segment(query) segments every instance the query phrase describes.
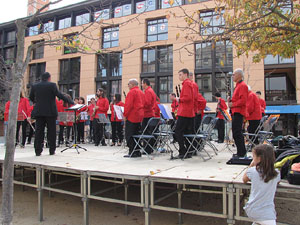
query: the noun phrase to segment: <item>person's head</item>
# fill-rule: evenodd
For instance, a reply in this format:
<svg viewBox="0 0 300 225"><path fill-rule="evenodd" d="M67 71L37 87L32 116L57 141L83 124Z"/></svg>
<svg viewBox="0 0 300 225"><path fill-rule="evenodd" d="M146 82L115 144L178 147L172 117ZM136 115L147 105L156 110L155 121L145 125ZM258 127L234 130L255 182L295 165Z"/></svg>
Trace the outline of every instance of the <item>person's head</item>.
<svg viewBox="0 0 300 225"><path fill-rule="evenodd" d="M261 98L261 91L256 91L256 96L259 98Z"/></svg>
<svg viewBox="0 0 300 225"><path fill-rule="evenodd" d="M218 92L216 94L215 92L215 97L218 101L221 97L221 94Z"/></svg>
<svg viewBox="0 0 300 225"><path fill-rule="evenodd" d="M74 103L77 104L79 103L79 98L77 97L74 98Z"/></svg>
<svg viewBox="0 0 300 225"><path fill-rule="evenodd" d="M50 73L46 72L42 74L41 79L43 81L50 81L51 77Z"/></svg>
<svg viewBox="0 0 300 225"><path fill-rule="evenodd" d="M91 104L95 104L95 98L91 98L90 100Z"/></svg>
<svg viewBox="0 0 300 225"><path fill-rule="evenodd" d="M254 166L255 164L256 168L264 182L267 182L271 180L275 177L277 176L277 172L276 172L274 167L275 159L275 155L273 147L270 145L264 144L260 144L262 145L257 145L252 151Z"/></svg>
<svg viewBox="0 0 300 225"><path fill-rule="evenodd" d="M193 73L191 72L189 72L188 77L191 81L195 80L193 78Z"/></svg>
<svg viewBox="0 0 300 225"><path fill-rule="evenodd" d="M143 90L147 89L150 85L150 81L147 79L143 79L142 84L142 86Z"/></svg>
<svg viewBox="0 0 300 225"><path fill-rule="evenodd" d="M138 81L135 79L130 79L128 83L128 86L130 90L135 87L138 86Z"/></svg>
<svg viewBox="0 0 300 225"><path fill-rule="evenodd" d="M181 69L178 73L180 82L181 81L183 81L187 79L189 75L189 73L188 69L184 68L185 69Z"/></svg>
<svg viewBox="0 0 300 225"><path fill-rule="evenodd" d="M63 105L64 107L68 107L69 105L69 103L65 101L63 101ZM64 96L69 99L71 99L71 96L68 94L64 93Z"/></svg>
<svg viewBox="0 0 300 225"><path fill-rule="evenodd" d="M173 101L176 99L176 94L175 93L171 93L170 96L170 100Z"/></svg>
<svg viewBox="0 0 300 225"><path fill-rule="evenodd" d="M244 73L242 69L238 68L239 69L235 69L233 73L233 81L237 83L238 82L244 79Z"/></svg>
<svg viewBox="0 0 300 225"><path fill-rule="evenodd" d="M83 97L79 97L79 99L78 103L81 104L85 104L85 99Z"/></svg>
<svg viewBox="0 0 300 225"><path fill-rule="evenodd" d="M114 101L117 103L121 101L121 94L117 94L117 92L114 96Z"/></svg>
<svg viewBox="0 0 300 225"><path fill-rule="evenodd" d="M105 95L104 89L103 88L99 88L97 91L97 93L96 93L98 97L104 97Z"/></svg>

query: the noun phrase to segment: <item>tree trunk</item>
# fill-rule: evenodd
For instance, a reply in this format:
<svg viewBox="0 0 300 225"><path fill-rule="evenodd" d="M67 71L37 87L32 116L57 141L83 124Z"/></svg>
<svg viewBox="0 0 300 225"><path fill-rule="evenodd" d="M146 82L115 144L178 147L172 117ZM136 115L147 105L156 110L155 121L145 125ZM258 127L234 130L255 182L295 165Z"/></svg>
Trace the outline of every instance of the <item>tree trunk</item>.
<svg viewBox="0 0 300 225"><path fill-rule="evenodd" d="M26 27L24 22L21 20L16 20L17 32L17 56L16 61L13 65L12 70L13 79L12 88L10 99L10 105L8 125L7 129L6 144L6 148L5 157L3 165L3 171L2 194L2 225L11 225L13 217L13 195L14 187L13 183L14 173L14 158L15 150L16 128L18 112L18 108L23 80L23 75L25 71L27 59L24 63L24 43L25 31Z"/></svg>

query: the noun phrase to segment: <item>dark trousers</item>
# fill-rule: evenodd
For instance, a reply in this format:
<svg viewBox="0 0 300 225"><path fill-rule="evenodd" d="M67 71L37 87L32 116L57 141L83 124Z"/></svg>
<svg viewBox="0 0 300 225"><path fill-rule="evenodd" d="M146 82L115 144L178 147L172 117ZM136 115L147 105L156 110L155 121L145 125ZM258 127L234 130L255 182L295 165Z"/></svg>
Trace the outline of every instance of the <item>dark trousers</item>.
<svg viewBox="0 0 300 225"><path fill-rule="evenodd" d="M71 126L66 126L60 125L59 138L59 143L62 144L64 140L64 136L63 138L64 132L65 127L66 129L66 135L65 140L66 138L66 143L68 142L70 138Z"/></svg>
<svg viewBox="0 0 300 225"><path fill-rule="evenodd" d="M19 143L19 134L20 128L22 125L22 141L21 143L24 147L26 140L26 134L27 122L28 124L27 120L23 120L25 121L17 121L16 137L16 143Z"/></svg>
<svg viewBox="0 0 300 225"><path fill-rule="evenodd" d="M111 122L112 130L112 142L115 143L118 141L120 143L122 142L124 137L123 136L123 127L122 122L114 121Z"/></svg>
<svg viewBox="0 0 300 225"><path fill-rule="evenodd" d="M78 122L77 124L76 122L77 130L77 142L79 143L80 141L84 141L84 122Z"/></svg>
<svg viewBox="0 0 300 225"><path fill-rule="evenodd" d="M220 142L224 142L225 130L225 121L223 119L219 119L218 118L217 122L216 126L217 124L218 136L218 141Z"/></svg>
<svg viewBox="0 0 300 225"><path fill-rule="evenodd" d="M132 137L134 135L138 134L140 130L141 126L141 124L139 123L133 123L127 120L125 124L125 137L127 144L127 145L129 148L129 155L131 154L134 149L135 145L135 143Z"/></svg>
<svg viewBox="0 0 300 225"><path fill-rule="evenodd" d="M94 119L93 121L94 129L94 135L95 145L99 145L101 141L102 146L104 143L105 145L104 130L104 125L106 124L100 123L99 124L98 119Z"/></svg>
<svg viewBox="0 0 300 225"><path fill-rule="evenodd" d="M179 145L179 155L183 155L186 153L188 145L188 142L185 140L184 135L184 134L193 133L194 126L194 118L191 118L178 116L178 118L175 130L175 135Z"/></svg>
<svg viewBox="0 0 300 225"><path fill-rule="evenodd" d="M260 123L260 120L249 120L248 133L254 134L258 127ZM252 141L254 141L255 144L258 144L259 142L258 137L254 138L253 136ZM255 138L255 140L253 139Z"/></svg>
<svg viewBox="0 0 300 225"><path fill-rule="evenodd" d="M196 134L197 132L200 127L202 119L202 115L201 114L199 115L196 114L194 120L194 129Z"/></svg>
<svg viewBox="0 0 300 225"><path fill-rule="evenodd" d="M90 121L90 126L89 124L90 128L89 134L90 138L90 141L94 141L94 131L93 126L94 128L93 123L93 121Z"/></svg>
<svg viewBox="0 0 300 225"><path fill-rule="evenodd" d="M244 157L246 153L245 143L244 141L244 137L242 132L243 122L244 117L239 113L234 113L232 120L232 126L233 138L235 142L237 149L237 155L241 157Z"/></svg>
<svg viewBox="0 0 300 225"><path fill-rule="evenodd" d="M35 127L35 123L30 124L33 126L30 126L30 129L27 141L29 143L31 143L31 140L33 136L34 131L33 128Z"/></svg>
<svg viewBox="0 0 300 225"><path fill-rule="evenodd" d="M44 135L45 126L47 125L47 138L49 147L49 151L50 153L54 153L56 148L56 116L54 117L37 117L36 120L36 130L34 146L36 155L37 154L39 154L43 151Z"/></svg>

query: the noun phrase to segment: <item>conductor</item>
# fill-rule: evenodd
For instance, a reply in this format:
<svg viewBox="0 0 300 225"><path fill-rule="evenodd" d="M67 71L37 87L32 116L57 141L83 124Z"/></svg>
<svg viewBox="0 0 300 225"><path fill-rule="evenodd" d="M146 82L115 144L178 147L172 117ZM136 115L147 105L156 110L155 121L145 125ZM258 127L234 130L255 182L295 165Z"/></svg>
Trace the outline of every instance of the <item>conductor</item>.
<svg viewBox="0 0 300 225"><path fill-rule="evenodd" d="M49 147L49 154L54 156L56 148L56 120L58 113L57 114L56 100L55 102L56 97L61 99L70 104L75 104L72 100L68 98L58 90L56 84L51 82L51 77L50 73L46 72L41 76L41 82L34 85L32 87L29 98L35 104L32 112L31 117L36 119L36 131L34 145L36 156L40 156L43 150L43 145L45 124L47 127L48 131L47 135Z"/></svg>

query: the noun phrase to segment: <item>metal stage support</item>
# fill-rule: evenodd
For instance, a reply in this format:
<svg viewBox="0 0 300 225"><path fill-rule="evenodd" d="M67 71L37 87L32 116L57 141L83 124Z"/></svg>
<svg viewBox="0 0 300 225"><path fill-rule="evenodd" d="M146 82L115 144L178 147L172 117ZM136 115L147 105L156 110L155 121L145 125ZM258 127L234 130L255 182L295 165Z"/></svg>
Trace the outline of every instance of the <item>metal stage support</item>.
<svg viewBox="0 0 300 225"><path fill-rule="evenodd" d="M241 214L241 197L244 190L250 190L250 184L204 181L170 178L161 178L157 176L139 176L108 173L93 171L83 171L67 168L59 168L40 165L30 165L21 163L16 166L16 174L14 184L26 186L36 189L38 193L38 220L42 222L44 217L43 208L44 191L69 195L79 197L83 205L83 220L82 224L89 225L89 200L93 199L106 202L120 204L124 205L125 214L128 214L128 207L138 207L142 209L145 215L145 225L151 225L151 210L158 210L178 213L178 223L183 224L183 214L186 214L219 218L226 220L228 224L233 225L237 221L251 221L246 217ZM207 194L222 195L222 209L217 212L203 211L192 209L187 209L183 207L184 195L187 191L202 194ZM282 199L299 203L300 187L283 184L277 188L276 199ZM100 196L101 194L106 193L115 188L124 188L124 199ZM131 185L139 186L140 190L140 199L136 201L129 201L128 190ZM93 182L99 182L97 181L114 184L111 187L92 193ZM75 191L66 190L56 187L57 185L76 181L80 183ZM177 197L177 203L172 207L159 204L168 198ZM49 174L62 176L65 180L52 182L51 179L44 179ZM160 189L161 187L169 192L161 196L156 198L155 191ZM289 193L288 197L281 197L277 195L280 193ZM25 175L26 170L33 172L32 176ZM284 223L277 222L279 225ZM1 176L0 181L3 181Z"/></svg>

